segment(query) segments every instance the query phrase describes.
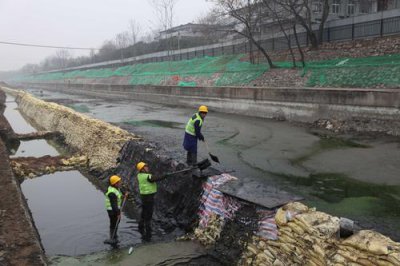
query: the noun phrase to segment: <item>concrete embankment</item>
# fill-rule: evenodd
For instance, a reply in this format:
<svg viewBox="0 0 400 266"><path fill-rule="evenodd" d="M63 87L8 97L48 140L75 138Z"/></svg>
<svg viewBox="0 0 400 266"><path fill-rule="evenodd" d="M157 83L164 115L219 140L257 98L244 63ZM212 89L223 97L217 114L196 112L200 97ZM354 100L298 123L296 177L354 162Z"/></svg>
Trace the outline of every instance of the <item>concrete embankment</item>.
<svg viewBox="0 0 400 266"><path fill-rule="evenodd" d="M259 207L241 200L235 199L241 206L233 220L221 221L221 218L216 218L216 223L209 222L206 227L196 231L196 237L205 244L209 244L211 249L223 260L228 256L229 263L247 265L400 265L400 244L392 241L380 234L370 231L360 231L347 238L339 238L337 233L340 228L340 219L296 203L287 205L277 210L271 210L270 223L277 226L277 239L273 240L264 239L253 235L253 226L261 222L257 212ZM197 217L202 180L193 178L187 175L177 177L164 180L160 185L160 190L156 199L157 204L155 222L165 229L172 231L175 227L191 228ZM100 157L110 161L99 169L105 169L114 166L113 162L118 157L120 163L109 169L100 177L104 185L110 173L117 173L129 180L135 175L134 163L143 160L151 163L155 174L160 174L179 168L179 164L166 157L161 149L146 141L127 137L124 143L118 134L116 142L111 133L105 141L110 141L109 145L105 146L103 152L107 153L109 157ZM98 156L90 156L85 144L76 145L78 139L82 139L81 132L87 132L87 141L97 149L96 145L105 145L104 141L90 142L92 139L101 138L97 123L77 120L73 123L64 119L63 127L49 128L53 123L60 124L60 122L52 120L63 118L62 112L66 112L65 119L78 116L85 120L97 120L79 115L70 109L58 107L54 104L40 101L25 93L19 93L18 99L22 111L46 130L59 131L70 136L65 139L72 138L66 143L72 145L90 158L98 158ZM112 130L116 132L113 126L104 123L103 131ZM100 166L92 162L93 167ZM230 250L235 252L225 253Z"/></svg>
<svg viewBox="0 0 400 266"><path fill-rule="evenodd" d="M39 237L20 187L19 183L16 179L11 169L6 146L3 140L5 135L14 135L14 132L8 123L1 123L2 121L6 121L3 116L4 108L1 108L0 116L0 124L2 133L4 133L0 139L0 185L1 189L0 198L0 265L46 265L46 261ZM0 105L4 105L5 97L4 92L0 91Z"/></svg>
<svg viewBox="0 0 400 266"><path fill-rule="evenodd" d="M381 132L396 136L400 135L400 122L398 118L400 114L400 91L395 89L353 89L301 88L266 88L244 87L190 87L164 86L140 86L93 84L77 84L47 83L31 83L21 84L25 87L58 91L66 93L82 94L109 99L126 99L138 101L145 101L169 105L189 107L205 104L214 110L221 112L239 114L265 118L312 123L319 120L332 120L339 124L342 130L350 130L364 132Z"/></svg>

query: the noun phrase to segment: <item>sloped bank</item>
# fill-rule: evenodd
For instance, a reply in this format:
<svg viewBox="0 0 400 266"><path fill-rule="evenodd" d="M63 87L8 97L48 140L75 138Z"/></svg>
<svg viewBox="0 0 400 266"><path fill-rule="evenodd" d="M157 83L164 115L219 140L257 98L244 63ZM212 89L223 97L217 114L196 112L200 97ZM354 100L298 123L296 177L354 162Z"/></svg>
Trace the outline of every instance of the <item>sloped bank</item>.
<svg viewBox="0 0 400 266"><path fill-rule="evenodd" d="M4 92L0 90L0 182L0 265L46 265L46 261L43 248L40 242L40 238L37 231L25 199L21 191L20 185L13 173L11 169L6 143L12 135L15 135L10 125L3 115L5 98Z"/></svg>
<svg viewBox="0 0 400 266"><path fill-rule="evenodd" d="M219 193L220 199L223 204L222 212L204 214L204 206L200 206L203 212L198 212L200 203L205 204L204 193L202 199L202 180L186 175L164 180L160 186L160 192L157 196L156 223L166 230L171 231L178 227L189 229L199 220L199 224L194 237L204 244L210 246L210 251L215 253L229 264L256 265L400 265L400 244L372 231L361 231L346 239L339 238L337 234L340 228L340 219L296 203L287 205L277 210L263 210L256 206ZM108 176L112 173L118 173L129 181L135 176L134 164L140 160L148 161L157 175L183 167L178 163L167 158L159 147L127 133L119 131L106 123L101 123L101 128L109 138L102 140L97 123L90 121L82 121L82 123L70 123L66 121L58 131L69 132L69 143L86 155L86 144L74 140L81 138L80 133L85 132L99 141L89 143L93 145L104 145L109 142L104 148L108 157L100 157L95 154L88 154L89 160L93 160L92 165L94 170L108 169L100 178L105 186ZM67 112L64 116L76 120L75 115L84 120L97 120L82 116L67 108L59 108L55 105L38 100L27 94L23 93L17 96L23 113L31 114L29 117L49 131L51 125L58 122L51 119L63 117L62 112ZM260 227L264 223L270 230L266 234L260 234ZM104 166L94 163L97 158L110 161ZM120 132L115 138L106 131ZM121 136L127 136L124 143ZM94 151L99 147L93 146ZM117 158L119 163L114 165Z"/></svg>

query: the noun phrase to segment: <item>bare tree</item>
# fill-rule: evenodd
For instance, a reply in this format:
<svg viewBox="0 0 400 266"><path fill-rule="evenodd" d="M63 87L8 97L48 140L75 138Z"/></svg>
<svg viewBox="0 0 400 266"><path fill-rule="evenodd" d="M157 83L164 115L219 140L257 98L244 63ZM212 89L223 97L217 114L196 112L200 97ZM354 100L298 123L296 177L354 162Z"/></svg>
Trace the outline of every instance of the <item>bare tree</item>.
<svg viewBox="0 0 400 266"><path fill-rule="evenodd" d="M107 60L114 59L113 56L117 49L117 48L114 41L112 40L106 40L100 48L99 52L98 53L98 57L100 61L105 61Z"/></svg>
<svg viewBox="0 0 400 266"><path fill-rule="evenodd" d="M59 67L63 69L66 67L68 59L71 57L71 54L69 50L63 49L61 49L56 51L55 58L57 62L58 67Z"/></svg>
<svg viewBox="0 0 400 266"><path fill-rule="evenodd" d="M141 32L141 27L139 23L133 19L132 18L129 22L129 30L130 40L130 44L132 48L132 55L135 56L136 56L136 45L139 39Z"/></svg>
<svg viewBox="0 0 400 266"><path fill-rule="evenodd" d="M271 68L275 67L273 64L271 59L266 50L262 47L260 38L257 37L257 33L260 29L261 23L263 18L263 14L261 4L261 0L214 0L214 1L220 9L221 14L227 14L231 17L235 19L237 23L236 27L232 28L232 31L248 39L250 44L256 46L266 59L268 63ZM253 51L250 49L250 53Z"/></svg>
<svg viewBox="0 0 400 266"><path fill-rule="evenodd" d="M116 48L120 50L121 61L122 60L124 59L124 52L123 54L124 49L128 47L129 45L129 32L128 34L127 30L116 35L115 39L116 47Z"/></svg>
<svg viewBox="0 0 400 266"><path fill-rule="evenodd" d="M205 14L200 16L196 19L196 23L201 25L200 31L202 35L204 40L208 43L215 43L221 40L226 39L230 32L232 27L225 22L225 17L220 15L217 9L214 8Z"/></svg>
<svg viewBox="0 0 400 266"><path fill-rule="evenodd" d="M158 18L160 25L163 30L167 30L173 26L174 18L174 10L175 6L178 1L179 0L149 0L151 5L152 5Z"/></svg>
<svg viewBox="0 0 400 266"><path fill-rule="evenodd" d="M322 0L322 13L321 20L319 26L319 37L318 35L319 44L322 44L323 40L323 34L325 26L325 24L328 18L329 14L330 7L329 0Z"/></svg>
<svg viewBox="0 0 400 266"><path fill-rule="evenodd" d="M322 40L324 26L329 14L329 0L322 0L316 2L317 4L320 3L322 4L322 14L319 26L319 38L314 31L313 27L316 23L313 18L312 7L312 0L281 0L279 2L281 7L292 15L301 26L305 29L311 44L311 47L318 50L319 44Z"/></svg>
<svg viewBox="0 0 400 266"><path fill-rule="evenodd" d="M293 51L292 46L291 38L290 37L290 30L291 30L294 23L295 23L293 19L288 16L288 13L279 6L279 0L263 0L262 2L266 12L264 12L266 18L270 18L274 22L278 23L280 30L283 34L287 42L289 51L291 55L293 67L296 67L296 58Z"/></svg>
<svg viewBox="0 0 400 266"><path fill-rule="evenodd" d="M151 5L152 5L156 14L158 18L159 23L163 31L167 31L169 29L173 27L174 21L174 11L176 3L180 0L149 0ZM167 40L167 52L169 57L170 53L172 42L172 38L168 38L168 36L166 36Z"/></svg>

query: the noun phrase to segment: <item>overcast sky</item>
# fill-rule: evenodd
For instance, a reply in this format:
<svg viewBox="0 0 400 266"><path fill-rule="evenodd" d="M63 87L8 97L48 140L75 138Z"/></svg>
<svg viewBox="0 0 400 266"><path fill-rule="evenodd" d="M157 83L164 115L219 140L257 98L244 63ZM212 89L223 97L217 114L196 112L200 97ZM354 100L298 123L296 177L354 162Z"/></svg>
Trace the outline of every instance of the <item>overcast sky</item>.
<svg viewBox="0 0 400 266"><path fill-rule="evenodd" d="M140 23L143 31L148 31L157 27L158 20L153 9L148 0L0 0L0 42L13 42L39 44L56 46L89 47L99 48L105 39L112 39L118 33L127 30L130 19L134 19ZM17 69L28 63L38 63L47 56L54 54L57 49L33 48L0 44L0 71ZM178 25L191 22L210 9L211 4L203 0L179 0L175 9L175 18L174 25ZM83 53L75 51L71 53L76 56Z"/></svg>

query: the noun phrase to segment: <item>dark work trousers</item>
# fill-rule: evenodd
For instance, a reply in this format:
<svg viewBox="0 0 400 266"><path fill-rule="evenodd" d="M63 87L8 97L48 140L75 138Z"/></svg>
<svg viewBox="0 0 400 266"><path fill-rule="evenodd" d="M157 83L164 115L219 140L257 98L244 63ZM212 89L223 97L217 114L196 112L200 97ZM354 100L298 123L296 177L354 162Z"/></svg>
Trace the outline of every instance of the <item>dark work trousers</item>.
<svg viewBox="0 0 400 266"><path fill-rule="evenodd" d="M118 215L113 212L114 211L107 210L110 221L110 240L113 236L114 231L115 229L115 237L118 237L116 231L118 226L117 221L118 223Z"/></svg>
<svg viewBox="0 0 400 266"><path fill-rule="evenodd" d="M154 200L155 192L154 194L142 195L141 194L142 206L141 219L139 223L139 231L142 233L143 237L148 239L151 238L151 234L152 230L151 227L151 222L153 213L154 205Z"/></svg>
<svg viewBox="0 0 400 266"><path fill-rule="evenodd" d="M193 152L189 151L187 153L187 164L191 166L192 166L197 164L197 152Z"/></svg>

